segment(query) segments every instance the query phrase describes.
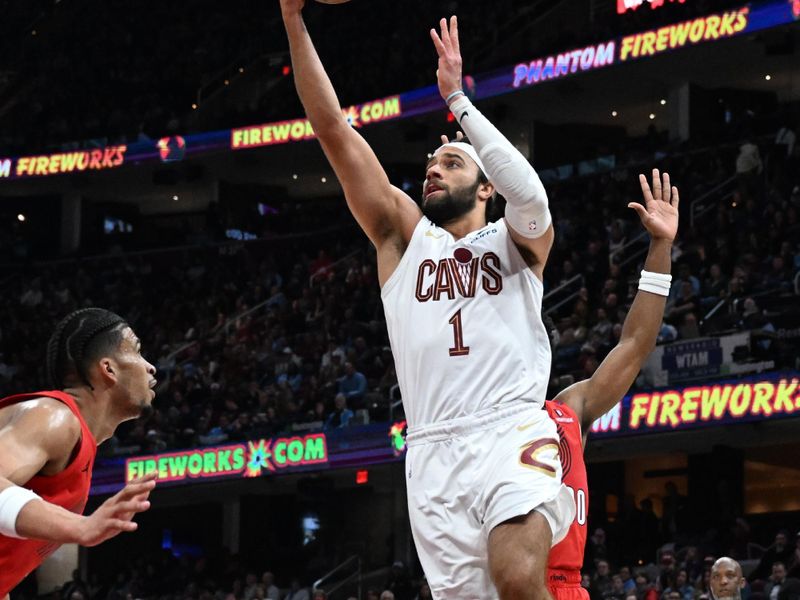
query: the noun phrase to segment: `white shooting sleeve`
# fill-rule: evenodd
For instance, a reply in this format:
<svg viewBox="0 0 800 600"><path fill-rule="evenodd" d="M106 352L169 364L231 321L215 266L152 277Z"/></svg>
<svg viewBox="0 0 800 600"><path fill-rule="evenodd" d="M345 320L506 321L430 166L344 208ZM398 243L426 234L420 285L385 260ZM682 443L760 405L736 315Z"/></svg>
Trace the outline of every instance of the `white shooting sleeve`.
<svg viewBox="0 0 800 600"><path fill-rule="evenodd" d="M493 124L474 106L466 95L461 95L450 105L450 109L463 130L475 147L483 163L489 180L507 201L505 217L508 224L518 233L524 237L534 239L543 235L550 228L551 220L546 192L536 172L526 159Z"/></svg>

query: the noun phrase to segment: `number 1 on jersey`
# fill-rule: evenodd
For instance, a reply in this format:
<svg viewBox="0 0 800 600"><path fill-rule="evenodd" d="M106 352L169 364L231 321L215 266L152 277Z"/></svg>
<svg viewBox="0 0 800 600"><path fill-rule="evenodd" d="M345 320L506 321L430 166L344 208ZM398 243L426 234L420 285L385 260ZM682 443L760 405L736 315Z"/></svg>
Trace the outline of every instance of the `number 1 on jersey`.
<svg viewBox="0 0 800 600"><path fill-rule="evenodd" d="M461 310L459 309L448 322L454 327L454 347L449 348L449 356L460 356L469 354L470 349L468 346L464 346L463 337L463 330L461 316Z"/></svg>

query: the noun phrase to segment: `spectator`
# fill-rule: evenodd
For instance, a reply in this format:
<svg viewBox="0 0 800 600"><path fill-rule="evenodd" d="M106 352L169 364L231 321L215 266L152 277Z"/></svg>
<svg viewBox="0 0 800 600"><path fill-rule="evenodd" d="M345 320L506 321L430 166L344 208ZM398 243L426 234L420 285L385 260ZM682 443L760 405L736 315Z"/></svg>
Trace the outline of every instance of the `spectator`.
<svg viewBox="0 0 800 600"><path fill-rule="evenodd" d="M384 586L385 590L393 594L392 597L398 600L412 600L413 594L413 590L410 579L403 561L395 561L392 565L390 571L389 576Z"/></svg>
<svg viewBox="0 0 800 600"><path fill-rule="evenodd" d="M636 583L631 575L630 567L624 566L620 568L620 572L619 574L622 579L623 583L623 588L626 595L631 593L635 594L636 588Z"/></svg>
<svg viewBox="0 0 800 600"><path fill-rule="evenodd" d="M326 430L333 429L340 429L349 426L351 420L354 416L353 411L347 408L347 401L345 395L340 393L335 396L335 410L331 412L327 419L324 427Z"/></svg>
<svg viewBox="0 0 800 600"><path fill-rule="evenodd" d="M775 562L772 566L772 573L764 589L764 594L768 600L779 600L779 595L783 589L789 584L791 588L797 584L793 581L790 581L787 577L787 572L786 565L782 562Z"/></svg>
<svg viewBox="0 0 800 600"><path fill-rule="evenodd" d="M597 564L598 561L606 559L608 555L608 550L606 544L606 532L601 528L597 528L589 539L586 549L586 555L588 560L592 563Z"/></svg>
<svg viewBox="0 0 800 600"><path fill-rule="evenodd" d="M265 591L265 596L266 600L280 600L280 591L274 583L274 574L270 571L266 571L262 574L261 583Z"/></svg>
<svg viewBox="0 0 800 600"><path fill-rule="evenodd" d="M756 568L748 578L750 582L760 579L767 579L767 577L774 573L773 565L778 562L784 565L791 562L794 549L788 546L788 537L786 531L780 531L776 535L773 543L762 556Z"/></svg>
<svg viewBox="0 0 800 600"><path fill-rule="evenodd" d="M73 595L74 594L78 594L83 598L88 598L88 592L86 584L83 581L80 575L80 571L76 568L72 574L72 580L65 583L61 590L61 596L62 600L71 600Z"/></svg>
<svg viewBox="0 0 800 600"><path fill-rule="evenodd" d="M607 600L625 600L626 595L624 581L621 575L616 574L611 577L611 586L609 590L603 594L603 598Z"/></svg>
<svg viewBox="0 0 800 600"><path fill-rule="evenodd" d="M688 546L686 550L684 561L684 568L687 573L689 583L696 583L702 576L705 569L705 564L699 557L698 547L694 546Z"/></svg>
<svg viewBox="0 0 800 600"><path fill-rule="evenodd" d="M680 569L677 574L675 582L675 589L680 595L680 600L693 600L695 595L695 590L689 581L688 572L684 569Z"/></svg>
<svg viewBox="0 0 800 600"><path fill-rule="evenodd" d="M685 513L687 504L686 497L679 494L677 487L674 482L670 481L665 484L665 495L663 499L662 533L666 539L674 540L678 531L683 529ZM666 556L671 556L674 564L674 554L665 552L662 556L662 565Z"/></svg>
<svg viewBox="0 0 800 600"><path fill-rule="evenodd" d="M247 572L245 580L245 586L243 594L243 600L253 600L256 596L257 589L259 585L256 574L252 572Z"/></svg>
<svg viewBox="0 0 800 600"><path fill-rule="evenodd" d="M738 175L743 176L755 175L761 172L763 167L758 146L749 141L747 141L740 146L739 153L736 159L736 171Z"/></svg>
<svg viewBox="0 0 800 600"><path fill-rule="evenodd" d="M419 590L417 594L413 600L432 600L432 594L429 586L427 581L423 581L420 585Z"/></svg>
<svg viewBox="0 0 800 600"><path fill-rule="evenodd" d="M676 328L672 325L663 321L657 339L657 344L669 343L667 342L675 341L678 337L678 332Z"/></svg>
<svg viewBox="0 0 800 600"><path fill-rule="evenodd" d="M592 580L592 584L590 589L590 593L592 600L601 600L602 598L606 598L612 589L612 579L610 575L610 568L609 563L605 560L599 560L597 563L597 567L596 572Z"/></svg>
<svg viewBox="0 0 800 600"><path fill-rule="evenodd" d="M636 593L639 600L658 600L659 595L655 588L655 586L644 572L639 572L636 576Z"/></svg>
<svg viewBox="0 0 800 600"><path fill-rule="evenodd" d="M752 334L756 354L763 354L771 349L775 335L775 327L760 309L753 298L746 298L743 304L742 318L739 325L743 329L750 330Z"/></svg>
<svg viewBox="0 0 800 600"><path fill-rule="evenodd" d="M795 548L791 558L788 562L788 577L793 578L800 578L800 531L796 534L795 541Z"/></svg>
<svg viewBox="0 0 800 600"><path fill-rule="evenodd" d="M680 339L691 339L701 337L696 314L694 312L690 312L683 315L679 329L679 333Z"/></svg>
<svg viewBox="0 0 800 600"><path fill-rule="evenodd" d="M344 376L339 379L339 393L343 394L347 400L355 405L362 400L367 388L367 381L365 376L361 373L357 371L352 363L348 361L344 364L345 372Z"/></svg>
<svg viewBox="0 0 800 600"><path fill-rule="evenodd" d="M703 305L712 305L724 297L728 286L728 282L722 271L721 266L717 263L713 263L709 269L709 276L705 279L703 287Z"/></svg>
<svg viewBox="0 0 800 600"><path fill-rule="evenodd" d="M291 585L289 593L284 597L284 600L311 600L308 589L302 586L298 578L292 578Z"/></svg>
<svg viewBox="0 0 800 600"><path fill-rule="evenodd" d="M698 583L696 587L698 600L711 600L712 598L710 590L711 576L711 568L704 570L698 580Z"/></svg>
<svg viewBox="0 0 800 600"><path fill-rule="evenodd" d="M645 557L653 555L656 549L660 544L660 533L659 520L653 509L653 501L649 498L645 498L640 502L640 506L642 513L642 552Z"/></svg>
<svg viewBox="0 0 800 600"><path fill-rule="evenodd" d="M673 301L669 302L665 310L668 320L674 321L680 318L685 314L691 312L696 311L700 309L700 304L699 299L693 290L692 285L689 281L678 281L677 286L680 291Z"/></svg>

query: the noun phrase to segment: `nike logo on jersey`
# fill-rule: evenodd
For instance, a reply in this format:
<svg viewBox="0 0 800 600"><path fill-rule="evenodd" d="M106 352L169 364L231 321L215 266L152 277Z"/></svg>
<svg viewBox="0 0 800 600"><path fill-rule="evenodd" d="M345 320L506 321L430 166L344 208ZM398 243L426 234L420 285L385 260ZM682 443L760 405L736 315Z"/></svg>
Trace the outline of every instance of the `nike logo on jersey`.
<svg viewBox="0 0 800 600"><path fill-rule="evenodd" d="M459 120L460 123L464 118L466 118L468 115L468 111L464 111L461 116Z"/></svg>
<svg viewBox="0 0 800 600"><path fill-rule="evenodd" d="M82 469L81 468L81 472L88 472L89 469L91 465L90 461L89 463L85 464L87 465Z"/></svg>
<svg viewBox="0 0 800 600"><path fill-rule="evenodd" d="M520 431L524 431L537 424L539 422L537 421L523 425L517 426L516 430Z"/></svg>
<svg viewBox="0 0 800 600"><path fill-rule="evenodd" d="M431 237L435 239L440 239L445 235L443 234L436 235L431 231L427 231L425 235L427 237Z"/></svg>

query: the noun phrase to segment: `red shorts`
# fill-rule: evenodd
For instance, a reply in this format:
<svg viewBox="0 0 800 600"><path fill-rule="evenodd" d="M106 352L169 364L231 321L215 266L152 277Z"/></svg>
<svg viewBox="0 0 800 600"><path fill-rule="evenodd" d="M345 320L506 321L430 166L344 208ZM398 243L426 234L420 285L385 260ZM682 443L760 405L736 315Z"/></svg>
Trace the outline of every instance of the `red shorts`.
<svg viewBox="0 0 800 600"><path fill-rule="evenodd" d="M548 589L554 600L589 600L589 594L587 590L580 585L581 580L581 576L580 572L576 572L552 570L547 570L547 583Z"/></svg>

